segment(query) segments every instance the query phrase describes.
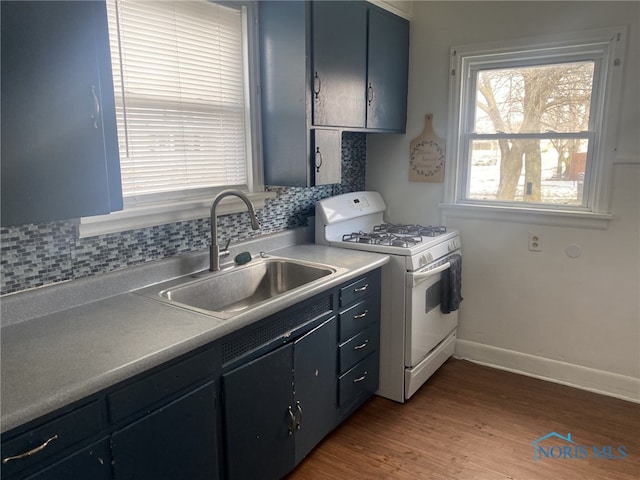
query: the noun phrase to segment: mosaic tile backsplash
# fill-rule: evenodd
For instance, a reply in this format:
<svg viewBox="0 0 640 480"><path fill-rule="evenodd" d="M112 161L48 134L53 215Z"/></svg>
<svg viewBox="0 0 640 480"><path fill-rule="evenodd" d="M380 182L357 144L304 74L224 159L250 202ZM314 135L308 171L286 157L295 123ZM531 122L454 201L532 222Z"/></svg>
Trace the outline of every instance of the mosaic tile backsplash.
<svg viewBox="0 0 640 480"><path fill-rule="evenodd" d="M13 227L3 227L0 231L0 264L1 272L0 295L62 281L108 272L146 262L207 248L210 241L210 218L200 219L87 238L78 238L76 225L72 220L35 225L31 224ZM257 211L262 228L257 233L246 227L249 223L248 212L218 217L218 230L234 243L255 236L307 225L307 217L314 215L314 206L318 200L331 196L365 189L366 135L362 133L344 133L342 143L342 184L306 188L266 187L271 191L277 191L278 197L266 200L265 208Z"/></svg>

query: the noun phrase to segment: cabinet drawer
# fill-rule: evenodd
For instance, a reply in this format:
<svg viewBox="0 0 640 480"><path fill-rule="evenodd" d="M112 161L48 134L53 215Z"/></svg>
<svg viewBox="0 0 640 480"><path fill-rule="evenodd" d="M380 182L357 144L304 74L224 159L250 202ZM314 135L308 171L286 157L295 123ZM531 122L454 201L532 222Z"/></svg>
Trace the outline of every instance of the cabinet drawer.
<svg viewBox="0 0 640 480"><path fill-rule="evenodd" d="M348 403L355 398L361 395L368 394L372 394L378 389L379 373L378 355L374 352L346 373L339 378L339 405L342 406Z"/></svg>
<svg viewBox="0 0 640 480"><path fill-rule="evenodd" d="M146 408L163 399L180 391L213 374L215 358L213 350L209 350L162 370L108 395L109 409L111 422L115 423L134 413Z"/></svg>
<svg viewBox="0 0 640 480"><path fill-rule="evenodd" d="M350 339L339 347L340 373L347 371L357 363L366 357L378 348L378 337L375 326L371 326Z"/></svg>
<svg viewBox="0 0 640 480"><path fill-rule="evenodd" d="M98 433L105 425L102 404L97 400L32 429L11 440L2 443L2 478L10 476L40 463L44 460L48 459L82 441Z"/></svg>
<svg viewBox="0 0 640 480"><path fill-rule="evenodd" d="M371 298L358 303L339 313L339 338L340 342L345 341L364 329L370 324L379 318L379 303L377 298Z"/></svg>
<svg viewBox="0 0 640 480"><path fill-rule="evenodd" d="M372 274L360 279L340 289L340 307L346 306L356 301L369 295L375 287L375 278Z"/></svg>
<svg viewBox="0 0 640 480"><path fill-rule="evenodd" d="M42 480L65 479L73 480L77 479L100 480L111 480L111 467L109 447L109 439L106 437L63 459L39 471L35 475L27 477L26 480Z"/></svg>

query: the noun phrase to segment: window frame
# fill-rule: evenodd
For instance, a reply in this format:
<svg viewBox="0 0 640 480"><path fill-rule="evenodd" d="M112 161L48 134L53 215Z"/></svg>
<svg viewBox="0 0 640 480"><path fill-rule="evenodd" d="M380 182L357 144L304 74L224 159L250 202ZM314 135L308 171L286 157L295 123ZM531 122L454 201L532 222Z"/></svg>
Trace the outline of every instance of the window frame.
<svg viewBox="0 0 640 480"><path fill-rule="evenodd" d="M238 186L225 186L178 191L124 198L124 209L105 215L80 218L78 225L78 233L80 238L119 232L128 230L209 217L212 198L223 189L238 188ZM260 79L259 39L257 28L258 7L255 1L213 2L232 8L245 9L244 33L246 40L245 63L247 74L245 89L249 104L248 121L251 132L248 140L247 185L239 187L247 193L257 208L262 208L266 199L276 197L275 193L265 191L262 146ZM235 197L228 197L222 200L218 213L226 214L244 211L247 207Z"/></svg>
<svg viewBox="0 0 640 480"><path fill-rule="evenodd" d="M441 205L443 215L508 220L555 224L573 224L605 229L610 218L611 176L616 149L618 117L626 41L626 26L600 29L539 38L528 38L505 42L497 42L451 47L450 56L449 115L447 145L447 161L450 166L445 185L445 200ZM475 200L467 198L470 166L469 147L475 112L475 77L471 73L490 65L505 68L544 64L563 63L570 60L595 60L594 79L594 91L601 90L591 98L590 131L585 133L591 138L585 178L585 194L582 205ZM544 137L544 135L523 134L528 137ZM518 134L508 134L514 138Z"/></svg>

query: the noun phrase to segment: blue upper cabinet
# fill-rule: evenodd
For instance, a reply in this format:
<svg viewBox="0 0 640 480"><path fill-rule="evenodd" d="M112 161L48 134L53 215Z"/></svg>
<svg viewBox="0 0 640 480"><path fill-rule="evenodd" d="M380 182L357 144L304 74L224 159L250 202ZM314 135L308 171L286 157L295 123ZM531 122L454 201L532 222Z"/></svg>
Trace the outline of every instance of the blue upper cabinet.
<svg viewBox="0 0 640 480"><path fill-rule="evenodd" d="M341 179L341 135L343 131L380 132L405 132L406 121L409 29L407 21L366 2L348 1L294 2L293 1L259 1L259 32L260 44L263 146L265 182L269 185L304 186L339 183Z"/></svg>
<svg viewBox="0 0 640 480"><path fill-rule="evenodd" d="M308 2L270 1L262 1L258 3L259 9L259 42L261 63L260 68L263 152L265 181L266 185L308 186L313 185L311 161L310 111L309 66L310 49L308 27L310 8Z"/></svg>
<svg viewBox="0 0 640 480"><path fill-rule="evenodd" d="M408 21L365 2L323 2L313 2L312 16L313 44L313 125L372 131L404 132L406 125L409 31Z"/></svg>
<svg viewBox="0 0 640 480"><path fill-rule="evenodd" d="M370 130L392 131L404 133L406 126L409 40L409 24L406 20L378 8L370 7L368 21L368 63L367 86L367 116L366 127Z"/></svg>
<svg viewBox="0 0 640 480"><path fill-rule="evenodd" d="M1 157L1 191L2 225L25 224L103 214L122 208L122 200L118 150L106 11L104 2L65 1L53 2L2 0L1 5L1 108L2 134Z"/></svg>
<svg viewBox="0 0 640 480"><path fill-rule="evenodd" d="M313 125L318 126L361 128L365 127L366 111L365 85L367 70L367 13L366 4L361 2L321 2L312 3L312 24L313 88Z"/></svg>

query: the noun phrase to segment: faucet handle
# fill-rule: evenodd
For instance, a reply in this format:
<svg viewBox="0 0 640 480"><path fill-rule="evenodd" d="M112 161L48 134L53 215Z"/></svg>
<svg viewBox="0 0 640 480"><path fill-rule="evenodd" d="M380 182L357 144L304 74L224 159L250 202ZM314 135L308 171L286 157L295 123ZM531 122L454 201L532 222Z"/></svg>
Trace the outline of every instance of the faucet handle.
<svg viewBox="0 0 640 480"><path fill-rule="evenodd" d="M220 256L218 257L225 257L229 255L230 253L229 249L230 243L231 240L229 238L226 243L224 249L220 250L218 255Z"/></svg>

